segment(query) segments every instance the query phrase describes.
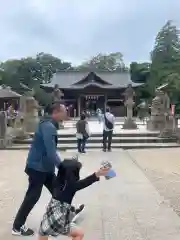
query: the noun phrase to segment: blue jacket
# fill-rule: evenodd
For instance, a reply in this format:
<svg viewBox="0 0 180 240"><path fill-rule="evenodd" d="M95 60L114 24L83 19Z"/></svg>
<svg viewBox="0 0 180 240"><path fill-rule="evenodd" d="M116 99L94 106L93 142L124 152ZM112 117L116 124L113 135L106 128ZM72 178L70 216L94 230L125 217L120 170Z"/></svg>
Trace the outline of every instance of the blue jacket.
<svg viewBox="0 0 180 240"><path fill-rule="evenodd" d="M57 133L57 123L53 123L53 121L49 118L41 120L37 127L31 147L27 158L27 162L26 169L33 169L33 170L41 172L54 173L55 169L55 167L58 167L61 161L56 151L57 149L57 138L58 140Z"/></svg>

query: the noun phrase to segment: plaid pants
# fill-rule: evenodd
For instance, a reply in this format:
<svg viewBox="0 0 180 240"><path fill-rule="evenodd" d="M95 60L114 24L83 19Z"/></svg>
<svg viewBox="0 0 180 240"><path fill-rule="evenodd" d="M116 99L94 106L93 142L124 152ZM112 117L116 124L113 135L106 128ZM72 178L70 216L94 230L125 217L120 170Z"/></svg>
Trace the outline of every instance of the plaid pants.
<svg viewBox="0 0 180 240"><path fill-rule="evenodd" d="M43 219L40 225L39 234L42 236L51 236L55 237L61 234L66 235L70 232L71 224L69 219L71 212L71 205L66 203L62 203L59 201L52 198L50 202L47 207L46 212L43 217Z"/></svg>

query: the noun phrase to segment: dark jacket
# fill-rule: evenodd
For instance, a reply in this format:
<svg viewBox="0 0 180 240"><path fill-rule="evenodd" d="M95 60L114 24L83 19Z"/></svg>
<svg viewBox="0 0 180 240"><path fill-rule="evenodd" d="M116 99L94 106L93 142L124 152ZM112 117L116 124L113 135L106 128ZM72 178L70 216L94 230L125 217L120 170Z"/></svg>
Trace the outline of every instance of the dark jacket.
<svg viewBox="0 0 180 240"><path fill-rule="evenodd" d="M84 136L86 136L87 135L86 128L87 121L85 120L79 120L76 124L77 133L79 133L83 135Z"/></svg>
<svg viewBox="0 0 180 240"><path fill-rule="evenodd" d="M49 118L45 118L40 121L40 122L37 127L34 137L33 142L29 151L28 158L27 156L27 161L26 170L29 169L33 169L33 170L41 172L54 173L55 169L55 167L58 167L60 163L60 159L56 151L57 149L57 143L58 139L57 132L57 126L58 124L52 121L53 120Z"/></svg>
<svg viewBox="0 0 180 240"><path fill-rule="evenodd" d="M53 198L61 202L65 202L66 203L71 204L71 203L76 192L85 188L89 186L98 181L99 181L99 178L95 176L97 175L94 172L93 174L81 180L70 183L72 184L66 184L68 185L62 191L61 186L56 185L56 186L53 193Z"/></svg>

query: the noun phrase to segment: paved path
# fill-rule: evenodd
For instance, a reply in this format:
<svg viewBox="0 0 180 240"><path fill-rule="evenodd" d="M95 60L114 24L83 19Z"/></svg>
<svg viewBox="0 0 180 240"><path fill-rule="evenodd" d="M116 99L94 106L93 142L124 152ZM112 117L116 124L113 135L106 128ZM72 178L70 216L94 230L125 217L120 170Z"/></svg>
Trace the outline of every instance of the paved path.
<svg viewBox="0 0 180 240"><path fill-rule="evenodd" d="M119 151L110 153L90 152L80 158L83 163L82 176L86 176L99 166L101 161L108 159L112 161L113 165L119 175L111 180L107 181L103 179L100 183L95 184L89 188L81 191L76 195L75 203L86 203L86 210L81 218L79 224L85 228L86 233L85 240L150 240L180 240L180 219L167 204L152 185L142 172L131 159L126 151L121 150ZM23 171L25 160L27 153L22 151L14 153L14 152L1 151L0 170L1 168L0 183L0 239L4 240L23 239L18 237L12 237L10 233L12 221L11 218L15 213L24 193L27 181ZM46 204L50 196L44 189L43 196L29 217L28 224L34 228L37 229ZM67 238L61 236L58 239L66 240ZM27 239L36 239L36 237ZM62 156L67 156L67 154Z"/></svg>

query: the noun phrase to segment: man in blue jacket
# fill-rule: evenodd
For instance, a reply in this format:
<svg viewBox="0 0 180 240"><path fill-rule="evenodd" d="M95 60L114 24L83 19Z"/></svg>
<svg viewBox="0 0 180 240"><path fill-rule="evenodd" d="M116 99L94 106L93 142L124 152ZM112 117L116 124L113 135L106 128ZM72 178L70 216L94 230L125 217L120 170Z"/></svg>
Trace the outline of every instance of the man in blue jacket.
<svg viewBox="0 0 180 240"><path fill-rule="evenodd" d="M53 182L55 175L55 167L58 168L61 161L56 151L57 147L58 138L57 133L58 126L58 122L63 120L67 117L66 109L64 105L54 104L48 107L46 113L47 111L48 116L41 120L37 127L34 137L33 142L28 154L26 167L25 171L29 178L29 186L22 204L17 214L13 225L12 234L19 236L32 236L34 233L33 229L27 228L24 225L29 214L33 208L40 198L43 186L45 186L49 191L52 195L53 187ZM74 210L76 215L80 213L79 212L84 208L82 204L79 209Z"/></svg>

